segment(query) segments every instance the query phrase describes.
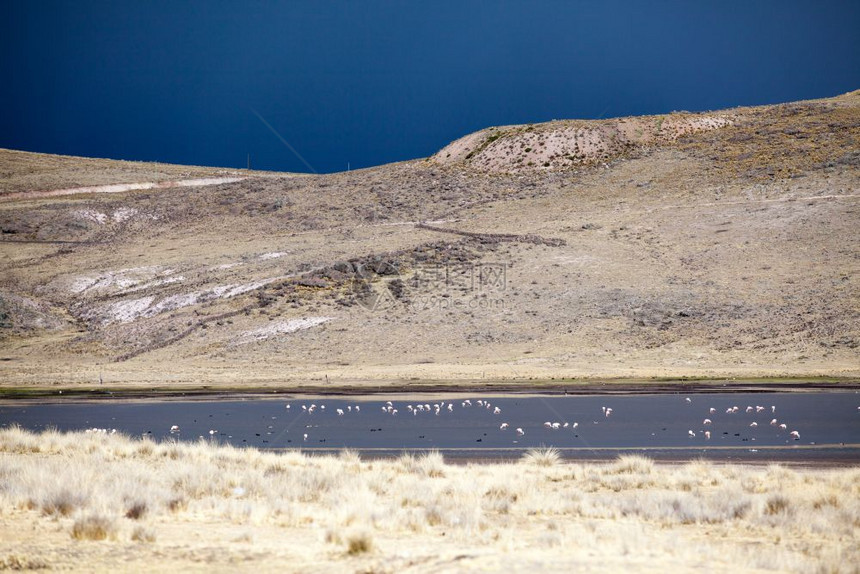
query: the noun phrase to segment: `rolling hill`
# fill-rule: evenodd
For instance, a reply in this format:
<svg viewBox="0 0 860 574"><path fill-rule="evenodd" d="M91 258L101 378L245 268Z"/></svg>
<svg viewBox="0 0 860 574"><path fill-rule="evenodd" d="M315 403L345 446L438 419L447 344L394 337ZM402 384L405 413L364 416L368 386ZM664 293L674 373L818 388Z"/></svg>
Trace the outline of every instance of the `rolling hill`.
<svg viewBox="0 0 860 574"><path fill-rule="evenodd" d="M828 99L711 112L487 128L451 143L431 157L345 173L315 176L86 159L0 150L0 378L6 387L86 387L169 388L197 387L266 388L458 385L615 378L858 377L860 366L860 91Z"/></svg>

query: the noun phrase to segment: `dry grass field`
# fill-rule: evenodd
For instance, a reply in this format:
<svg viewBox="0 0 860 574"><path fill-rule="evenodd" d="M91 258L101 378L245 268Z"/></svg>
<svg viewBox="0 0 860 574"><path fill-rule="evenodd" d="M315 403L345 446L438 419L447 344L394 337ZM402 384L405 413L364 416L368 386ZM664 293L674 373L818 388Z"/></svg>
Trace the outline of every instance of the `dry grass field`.
<svg viewBox="0 0 860 574"><path fill-rule="evenodd" d="M860 564L860 467L822 469L720 465L699 461L676 465L656 464L644 457L627 456L606 464L561 463L553 449L532 451L516 463L451 465L439 453L405 454L395 459L365 461L349 450L334 456L312 456L296 451L278 453L228 447L210 443L161 443L102 433L30 433L17 428L0 429L0 569L95 571L415 572L480 571L699 572L704 571L857 572Z"/></svg>
<svg viewBox="0 0 860 574"><path fill-rule="evenodd" d="M429 383L461 387L495 381L527 384L612 378L859 377L860 367L860 91L828 99L712 112L488 128L456 141L430 158L317 177L241 171L242 180L216 185L44 197L19 194L92 185L224 176L223 170L0 152L0 207L0 386L21 389L113 388L361 388Z"/></svg>

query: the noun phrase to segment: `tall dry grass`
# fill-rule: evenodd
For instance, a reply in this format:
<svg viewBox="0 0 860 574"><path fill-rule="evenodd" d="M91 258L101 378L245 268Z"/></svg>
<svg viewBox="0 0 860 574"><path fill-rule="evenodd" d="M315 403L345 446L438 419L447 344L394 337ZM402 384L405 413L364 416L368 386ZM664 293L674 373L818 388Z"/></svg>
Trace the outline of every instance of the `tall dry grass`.
<svg viewBox="0 0 860 574"><path fill-rule="evenodd" d="M0 430L0 519L22 512L38 513L45 524L58 523L68 530L69 539L159 544L161 528L193 519L245 527L315 530L322 560L380 558L411 541L418 547L482 548L482 552L508 557L499 564L510 566L532 551L540 551L541 560L561 556L587 564L591 555L634 567L647 556L655 564L717 564L788 571L855 571L860 561L860 468L798 470L778 465L764 467L717 465L702 461L665 466L640 456L625 456L606 464L563 463L551 448L529 452L520 463L449 465L439 453L407 454L391 460L362 461L357 452L345 451L336 456L310 456L297 451L277 453L207 443L154 442L117 435L39 433L10 428Z"/></svg>

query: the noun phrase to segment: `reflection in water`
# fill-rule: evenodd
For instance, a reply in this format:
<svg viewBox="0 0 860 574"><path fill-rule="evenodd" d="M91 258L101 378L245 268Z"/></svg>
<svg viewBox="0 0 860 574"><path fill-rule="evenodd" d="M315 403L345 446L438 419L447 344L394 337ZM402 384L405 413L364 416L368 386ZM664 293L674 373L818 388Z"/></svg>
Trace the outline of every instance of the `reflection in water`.
<svg viewBox="0 0 860 574"><path fill-rule="evenodd" d="M108 402L28 405L14 404L0 407L0 425L18 424L34 431L54 426L60 430L113 429L131 435L147 435L156 439L201 440L262 448L299 448L306 450L349 448L382 454L396 454L407 449L441 449L449 456L486 457L518 457L523 449L554 445L570 457L600 458L616 456L618 449L646 451L656 457L756 458L761 452L777 458L813 459L817 457L859 460L860 454L860 394L845 392L828 393L767 393L745 394L550 396L423 397L410 400L344 397L282 400L266 399L203 401Z"/></svg>

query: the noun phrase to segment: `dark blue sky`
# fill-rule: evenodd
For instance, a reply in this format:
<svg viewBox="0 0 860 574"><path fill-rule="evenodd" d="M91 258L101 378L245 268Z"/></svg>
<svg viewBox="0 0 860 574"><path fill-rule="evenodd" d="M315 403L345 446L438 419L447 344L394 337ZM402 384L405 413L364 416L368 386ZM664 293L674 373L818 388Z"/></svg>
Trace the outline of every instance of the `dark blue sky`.
<svg viewBox="0 0 860 574"><path fill-rule="evenodd" d="M426 156L463 134L493 125L721 108L831 96L860 87L860 1L632 1L362 2L73 1L3 0L0 10L0 147L42 152L203 165L243 167L250 152L254 168L308 172L308 168L260 119L267 121L317 172L331 172Z"/></svg>

